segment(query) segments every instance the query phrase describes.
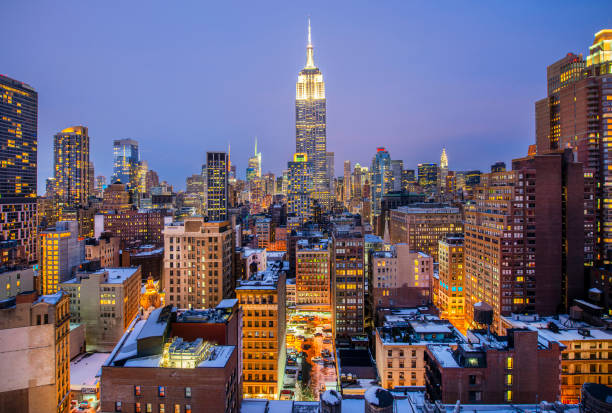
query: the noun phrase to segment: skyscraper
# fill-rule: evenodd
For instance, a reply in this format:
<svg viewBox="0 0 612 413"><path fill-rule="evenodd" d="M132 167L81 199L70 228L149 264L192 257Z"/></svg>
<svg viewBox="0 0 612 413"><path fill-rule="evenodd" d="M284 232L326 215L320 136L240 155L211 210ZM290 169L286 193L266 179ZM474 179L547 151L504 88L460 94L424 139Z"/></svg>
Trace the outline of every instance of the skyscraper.
<svg viewBox="0 0 612 413"><path fill-rule="evenodd" d="M61 207L74 208L86 205L87 199L94 189L90 187L92 178L90 175L91 170L90 155L90 138L88 134L88 128L83 126L74 126L65 129L54 135L54 154L55 194L58 198Z"/></svg>
<svg viewBox="0 0 612 413"><path fill-rule="evenodd" d="M326 161L327 148L326 143L326 109L325 86L321 72L314 62L314 53L311 38L310 22L309 20L308 31L307 61L303 70L299 73L296 88L296 153L306 153L308 159L312 164L313 197L317 199L324 205L328 206L330 201L330 185L327 172Z"/></svg>
<svg viewBox="0 0 612 413"><path fill-rule="evenodd" d="M207 152L207 171L206 175L207 185L207 206L208 216L211 221L223 221L227 220L228 185L227 168L227 154L224 152Z"/></svg>
<svg viewBox="0 0 612 413"><path fill-rule="evenodd" d="M391 184L392 179L391 160L389 153L384 147L379 147L372 161L371 173L372 175L372 215L376 216L380 215L381 209L381 200L383 195L387 193L392 189Z"/></svg>
<svg viewBox="0 0 612 413"><path fill-rule="evenodd" d="M435 163L423 163L418 165L418 182L420 186L427 190L435 190L438 180L438 165Z"/></svg>
<svg viewBox="0 0 612 413"><path fill-rule="evenodd" d="M24 255L28 261L34 261L37 257L36 213L37 179L37 130L38 108L38 94L31 86L16 80L0 75L0 145L4 148L0 152L0 237L6 240L16 240L24 251Z"/></svg>
<svg viewBox="0 0 612 413"><path fill-rule="evenodd" d="M351 198L351 192L352 188L351 181L351 165L350 160L346 160L344 163L343 190L344 188L344 205L347 206L349 205Z"/></svg>
<svg viewBox="0 0 612 413"><path fill-rule="evenodd" d="M584 163L585 171L595 182L595 209L596 223L593 238L599 240L590 263L585 261L589 266L594 261L612 264L612 205L609 201L612 197L612 171L608 166L612 158L612 31L608 29L595 33L595 38L585 62L582 56L570 53L558 61L547 67L548 96L535 103L536 119L536 145L538 155L571 147L577 155L578 161Z"/></svg>
<svg viewBox="0 0 612 413"><path fill-rule="evenodd" d="M440 161L440 167L438 179L438 183L439 193L441 194L446 192L446 182L448 174L448 158L444 147L442 150Z"/></svg>
<svg viewBox="0 0 612 413"><path fill-rule="evenodd" d="M122 139L113 141L113 155L114 159L113 168L113 174L111 179L111 183L115 183L118 180L125 184L127 189L134 192L137 188L137 175L139 163L139 150L137 141L130 139Z"/></svg>
<svg viewBox="0 0 612 413"><path fill-rule="evenodd" d="M258 152L257 147L257 137L255 137L255 147L254 156L249 158L246 173L246 179L249 183L252 179L261 177L261 152Z"/></svg>
<svg viewBox="0 0 612 413"><path fill-rule="evenodd" d="M288 213L294 213L299 216L302 222L306 221L310 216L310 198L313 190L312 169L313 167L306 153L296 153L292 162L288 162L288 187L287 189Z"/></svg>

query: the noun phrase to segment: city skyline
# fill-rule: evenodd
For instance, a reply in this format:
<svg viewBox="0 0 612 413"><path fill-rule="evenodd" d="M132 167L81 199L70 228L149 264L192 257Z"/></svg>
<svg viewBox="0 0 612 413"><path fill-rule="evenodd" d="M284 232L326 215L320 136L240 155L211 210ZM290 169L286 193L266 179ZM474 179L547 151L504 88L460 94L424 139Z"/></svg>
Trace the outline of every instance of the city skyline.
<svg viewBox="0 0 612 413"><path fill-rule="evenodd" d="M97 34L78 39L48 23L55 18L45 18L36 34L27 34L23 40L28 47L18 50L9 45L4 74L32 85L41 94L39 132L39 182L52 175L52 142L55 132L79 123L90 129L92 161L97 175L112 176L112 140L130 138L140 142L141 156L161 177L180 189L186 177L198 171L207 150L222 150L233 144L232 158L242 178L254 135L259 137L262 156L262 172L272 171L278 176L292 156L294 143L293 100L295 73L303 67L307 15L311 15L317 63L326 74L329 96L328 149L337 155L335 175L341 176L344 159L368 166L377 146L386 146L393 159L402 159L406 168L416 168L417 163L438 161L442 146L447 148L451 169L487 169L491 163L524 155L534 136L533 104L545 93L543 67L570 52L585 54L594 33L607 24L603 10L610 5L595 2L558 11L554 17L560 27L571 20L569 33L549 33L543 29L553 18L545 16L547 2L529 8L528 16L523 19L527 4L490 10L476 5L468 12L455 4L440 10L422 5L412 10L400 4L373 9L354 6L355 17L345 22L340 4L326 10L274 7L224 13L215 6L207 15L223 14L222 20L186 18L184 29L176 29L179 19L198 12L197 6L167 11L151 5L140 23L129 19L137 10L129 6L120 14L102 8L87 19ZM80 6L36 7L16 4L10 6L16 13L30 12L39 15L77 16ZM85 72L65 64L67 56L77 50L93 63ZM241 24L250 35L248 39L231 33L231 26ZM162 40L155 28L161 25L173 33ZM495 47L504 47L502 58L491 59ZM470 30L459 33L460 21L471 24ZM112 22L113 31L102 26L103 18ZM88 41L94 46L95 55L83 46ZM239 62L246 66L218 72ZM202 39L223 39L224 46ZM503 22L494 21L498 13L506 14ZM237 101L238 118L230 106ZM87 29L77 21L73 30ZM257 110L246 102L257 99ZM43 66L51 53L57 58ZM160 150L171 141L173 150ZM363 124L353 121L356 117L368 120ZM190 97L189 87L201 98ZM477 156L472 156L474 146L479 148ZM475 108L467 113L463 106ZM45 192L41 183L37 193ZM164 79L173 81L164 87ZM503 101L504 109L495 109ZM11 23L0 30L10 30ZM496 86L500 92L489 93ZM231 25L224 19L235 19Z"/></svg>

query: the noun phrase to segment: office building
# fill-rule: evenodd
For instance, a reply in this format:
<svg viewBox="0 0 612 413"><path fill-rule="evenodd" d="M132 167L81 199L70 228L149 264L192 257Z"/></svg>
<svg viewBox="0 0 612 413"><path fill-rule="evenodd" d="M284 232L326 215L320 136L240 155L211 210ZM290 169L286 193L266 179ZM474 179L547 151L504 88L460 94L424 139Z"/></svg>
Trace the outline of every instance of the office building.
<svg viewBox="0 0 612 413"><path fill-rule="evenodd" d="M345 206L348 206L350 202L352 197L351 170L351 165L350 160L346 160L344 163L343 187L343 201Z"/></svg>
<svg viewBox="0 0 612 413"><path fill-rule="evenodd" d="M612 262L612 205L608 201L612 196L612 189L609 184L612 177L611 172L607 167L612 155L610 137L612 133L612 123L610 102L612 98L612 71L610 49L612 42L612 30L606 29L595 34L594 42L589 48L589 53L586 60L580 55L569 53L561 59L547 67L547 97L535 102L536 134L536 147L538 155L570 148L577 154L578 161L584 164L585 174L593 174L587 178L594 180L594 202L596 223L594 229L595 250L589 265L593 265L593 262L607 264Z"/></svg>
<svg viewBox="0 0 612 413"><path fill-rule="evenodd" d="M233 266L234 242L234 233L228 221L215 221L207 222L201 217L190 217L181 222L176 222L166 225L163 232L164 240L164 262L163 289L166 293L166 303L181 308L209 308L214 307L222 300L232 296L235 283Z"/></svg>
<svg viewBox="0 0 612 413"><path fill-rule="evenodd" d="M337 229L333 232L332 239L331 268L332 272L332 319L336 336L346 337L364 334L365 283L364 260L364 237L359 227L346 227Z"/></svg>
<svg viewBox="0 0 612 413"><path fill-rule="evenodd" d="M417 173L418 171L418 184L424 189L428 191L435 190L438 183L438 165L435 163L422 163L418 165Z"/></svg>
<svg viewBox="0 0 612 413"><path fill-rule="evenodd" d="M0 154L0 168L3 179L0 183L0 236L5 240L16 240L23 249L27 262L33 262L37 260L37 205L36 201L37 191L37 144L38 94L32 87L22 82L0 75L0 143L3 149Z"/></svg>
<svg viewBox="0 0 612 413"><path fill-rule="evenodd" d="M401 160L391 160L390 168L391 170L391 186L390 191L402 191L402 183L403 161Z"/></svg>
<svg viewBox="0 0 612 413"><path fill-rule="evenodd" d="M370 257L371 263L371 277L369 281L371 306L375 315L377 308L382 307L415 307L428 305L431 301L431 289L433 278L433 258L424 253L410 250L408 244L401 244L390 245L389 250L381 251L374 251Z"/></svg>
<svg viewBox="0 0 612 413"><path fill-rule="evenodd" d="M371 183L372 214L376 216L380 215L381 209L381 202L382 196L393 190L392 181L391 159L387 150L383 147L379 147L375 156L373 157L371 169L371 175L372 179Z"/></svg>
<svg viewBox="0 0 612 413"><path fill-rule="evenodd" d="M246 173L246 179L248 183L255 178L259 178L262 176L261 163L261 152L258 152L257 143L257 137L255 137L255 145L254 156L250 157L248 161Z"/></svg>
<svg viewBox="0 0 612 413"><path fill-rule="evenodd" d="M76 208L87 205L88 201L88 197L92 194L93 188L89 186L93 178L90 173L93 166L90 162L90 138L88 132L88 128L83 126L74 126L65 129L54 135L54 166L55 186L54 193L61 208Z"/></svg>
<svg viewBox="0 0 612 413"><path fill-rule="evenodd" d="M292 162L288 162L288 178L289 182L287 190L288 214L295 214L301 223L308 220L311 215L311 210L310 206L313 189L312 172L313 165L309 160L307 153L295 153Z"/></svg>
<svg viewBox="0 0 612 413"><path fill-rule="evenodd" d="M225 300L217 308L208 310L174 310L169 306L155 309L146 316L138 316L130 326L102 367L100 382L101 408L102 412L142 412L185 413L203 411L214 413L239 413L241 400L240 315L234 300Z"/></svg>
<svg viewBox="0 0 612 413"><path fill-rule="evenodd" d="M50 413L68 413L70 409L70 348L69 341L70 317L68 296L62 292L39 296L36 291L28 291L0 303L0 340L2 347L0 354L0 363L4 373L0 382L0 410L7 412Z"/></svg>
<svg viewBox="0 0 612 413"><path fill-rule="evenodd" d="M19 265L15 266L4 266L0 267L0 286L4 286L0 290L0 300L5 300L14 297L23 292L30 291L35 289L35 274L34 269L30 266L24 266Z"/></svg>
<svg viewBox="0 0 612 413"><path fill-rule="evenodd" d="M163 271L164 247L155 246L150 244L140 245L121 249L121 266L124 267L129 266L141 268L142 280L144 282L150 278L157 282L162 280Z"/></svg>
<svg viewBox="0 0 612 413"><path fill-rule="evenodd" d="M243 398L255 398L278 399L282 388L285 367L286 351L285 347L286 311L286 277L283 261L268 262L268 267L265 271L254 274L247 280L239 281L235 292L243 315L242 334Z"/></svg>
<svg viewBox="0 0 612 413"><path fill-rule="evenodd" d="M56 223L55 227L42 231L40 235L41 239L40 245L41 249L40 272L40 287L42 294L52 294L57 292L60 283L72 278L75 268L84 262L85 252L84 241L79 238L78 229L78 223L75 221L61 221Z"/></svg>
<svg viewBox="0 0 612 413"><path fill-rule="evenodd" d="M329 197L330 185L326 163L327 148L326 133L326 106L325 85L321 71L314 64L314 50L311 39L310 20L308 30L307 59L305 67L300 71L296 85L296 152L306 154L308 159L312 164L312 170L309 176L312 182L311 187L314 191L313 196L325 205Z"/></svg>
<svg viewBox="0 0 612 413"><path fill-rule="evenodd" d="M442 317L447 319L456 320L462 325L465 315L465 298L464 243L463 234L449 234L439 241L438 254L439 265L438 270L438 292L436 305L440 309Z"/></svg>
<svg viewBox="0 0 612 413"><path fill-rule="evenodd" d="M207 215L210 221L227 221L228 195L227 160L227 154L224 152L207 152L206 172L207 206Z"/></svg>
<svg viewBox="0 0 612 413"><path fill-rule="evenodd" d="M104 232L108 232L113 237L119 238L121 246L125 246L137 242L144 244L151 244L158 246L163 244L163 232L164 226L172 221L172 216L170 211L164 210L129 210L115 211L95 216L95 235L99 237Z"/></svg>
<svg viewBox="0 0 612 413"><path fill-rule="evenodd" d="M439 190L437 191L441 194L445 194L448 193L447 188L447 179L449 174L448 159L445 148L444 147L441 154L440 163L439 174L438 178L439 180L438 184Z"/></svg>
<svg viewBox="0 0 612 413"><path fill-rule="evenodd" d="M125 184L124 184L117 181L105 187L103 193L103 197L101 209L104 212L108 212L125 210L131 208L130 197Z"/></svg>
<svg viewBox="0 0 612 413"><path fill-rule="evenodd" d="M331 252L329 246L329 239L314 240L302 239L297 241L296 249L295 253L296 257L295 300L297 308L302 310L331 311L331 282L330 259Z"/></svg>
<svg viewBox="0 0 612 413"><path fill-rule="evenodd" d="M118 181L126 186L126 189L132 193L138 190L138 183L139 151L138 142L130 139L113 140L113 173L111 179L111 183Z"/></svg>
<svg viewBox="0 0 612 413"><path fill-rule="evenodd" d="M559 385L561 344L557 341L543 343L538 340L538 332L516 329L509 330L505 336L487 333L487 330L470 330L467 334L468 342L456 346L429 344L425 355L426 367L426 394L429 401L439 400L443 403L455 402L480 404L517 403L538 403L544 400L559 400Z"/></svg>
<svg viewBox="0 0 612 413"><path fill-rule="evenodd" d="M446 204L424 203L414 203L390 211L389 230L390 239L392 243L407 243L411 250L423 252L433 257L434 261L438 263L438 241L450 233L462 232L462 219L460 209Z"/></svg>
<svg viewBox="0 0 612 413"><path fill-rule="evenodd" d="M474 189L474 202L466 206L464 242L466 318L468 322L473 321L475 303L485 302L493 308L494 317L493 326L500 332L499 316L514 313L535 313L546 316L568 309L574 298L580 298L584 290L584 250L585 228L584 191L585 185L582 164L573 161L571 150L532 156L513 160L512 171L488 173L481 176L481 184Z"/></svg>
<svg viewBox="0 0 612 413"><path fill-rule="evenodd" d="M264 249L268 248L272 242L274 238L274 226L271 218L265 217L260 217L255 220L255 230L254 232L257 239L257 248Z"/></svg>
<svg viewBox="0 0 612 413"><path fill-rule="evenodd" d="M111 352L137 314L139 309L141 288L141 272L139 267L128 267L126 268L104 268L90 272L78 271L75 277L60 284L60 289L66 292L70 299L70 315L72 323L85 324L87 351Z"/></svg>
<svg viewBox="0 0 612 413"><path fill-rule="evenodd" d="M85 259L88 261L98 261L102 268L111 267L119 267L120 263L120 239L116 237L111 236L110 233L102 233L99 238L89 238L85 240Z"/></svg>

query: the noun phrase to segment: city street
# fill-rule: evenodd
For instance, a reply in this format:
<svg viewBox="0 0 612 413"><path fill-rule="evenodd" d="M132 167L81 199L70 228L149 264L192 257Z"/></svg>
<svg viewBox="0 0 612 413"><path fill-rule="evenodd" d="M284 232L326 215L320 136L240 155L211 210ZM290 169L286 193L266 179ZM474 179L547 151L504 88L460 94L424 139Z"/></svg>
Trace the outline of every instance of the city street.
<svg viewBox="0 0 612 413"><path fill-rule="evenodd" d="M331 314L324 312L303 312L297 311L291 314L287 326L287 345L288 359L294 354L303 354L302 363L296 386L295 400L319 400L319 393L327 388L337 388L337 375L335 353L332 331ZM301 385L307 387L303 391L297 387Z"/></svg>

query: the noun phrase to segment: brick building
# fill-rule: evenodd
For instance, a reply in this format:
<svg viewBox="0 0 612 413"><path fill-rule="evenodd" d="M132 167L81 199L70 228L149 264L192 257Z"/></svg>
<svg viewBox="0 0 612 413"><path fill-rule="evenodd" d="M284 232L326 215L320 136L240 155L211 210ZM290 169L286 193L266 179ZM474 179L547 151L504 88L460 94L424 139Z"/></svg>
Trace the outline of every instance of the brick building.
<svg viewBox="0 0 612 413"><path fill-rule="evenodd" d="M507 336L500 336L489 334L484 330L469 330L467 336L469 342L456 345L429 345L425 354L426 370L426 389L427 397L430 401L439 400L443 403L453 403L459 400L463 403L486 404L509 403L536 403L546 400L559 400L560 353L562 345L558 342L549 342L546 346L538 341L538 333L533 330L508 330Z"/></svg>
<svg viewBox="0 0 612 413"><path fill-rule="evenodd" d="M119 238L122 246L128 245L135 242L139 242L147 244L163 245L163 233L164 225L170 223L172 220L171 212L167 210L136 210L128 209L126 210L114 211L95 216L95 236L99 237L101 233L107 231L113 236Z"/></svg>

